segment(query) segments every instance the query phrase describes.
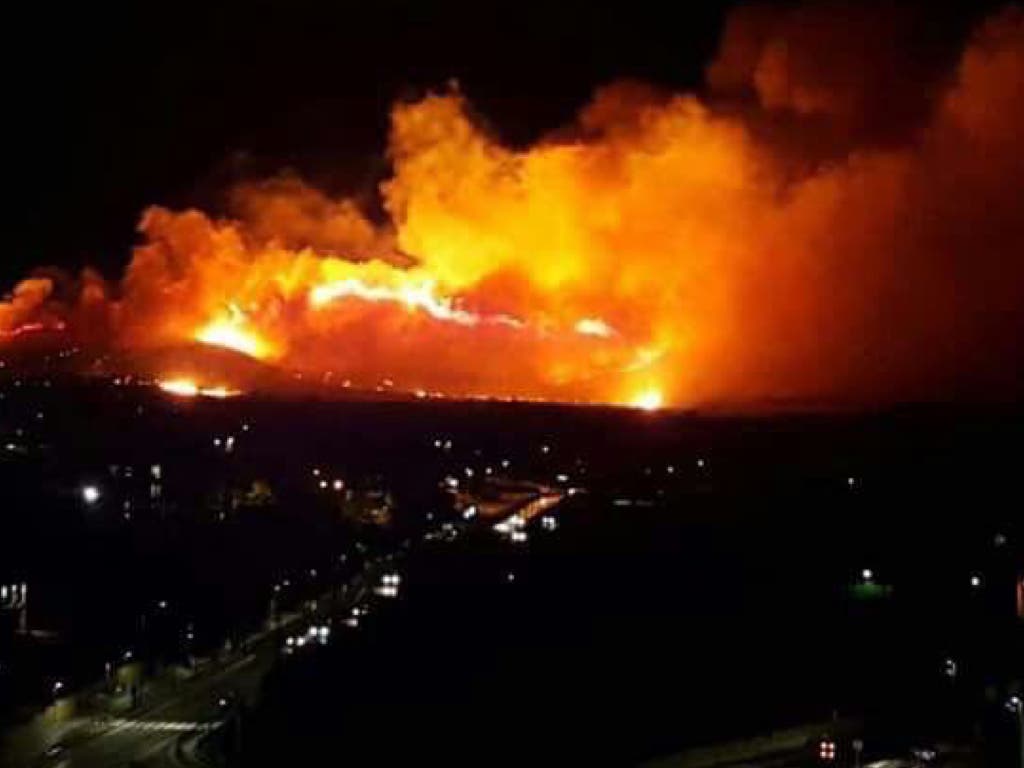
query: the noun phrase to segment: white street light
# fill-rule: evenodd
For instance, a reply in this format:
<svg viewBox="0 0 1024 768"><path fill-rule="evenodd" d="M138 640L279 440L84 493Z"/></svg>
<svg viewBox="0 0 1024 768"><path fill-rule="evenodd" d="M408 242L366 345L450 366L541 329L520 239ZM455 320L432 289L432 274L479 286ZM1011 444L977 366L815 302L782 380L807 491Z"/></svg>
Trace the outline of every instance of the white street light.
<svg viewBox="0 0 1024 768"><path fill-rule="evenodd" d="M101 496L99 488L94 485L84 485L81 490L81 495L84 502L89 505L92 505L98 502Z"/></svg>
<svg viewBox="0 0 1024 768"><path fill-rule="evenodd" d="M1006 703L1006 708L1011 712L1015 714L1017 719L1021 766L1024 766L1024 702L1019 695L1012 695Z"/></svg>

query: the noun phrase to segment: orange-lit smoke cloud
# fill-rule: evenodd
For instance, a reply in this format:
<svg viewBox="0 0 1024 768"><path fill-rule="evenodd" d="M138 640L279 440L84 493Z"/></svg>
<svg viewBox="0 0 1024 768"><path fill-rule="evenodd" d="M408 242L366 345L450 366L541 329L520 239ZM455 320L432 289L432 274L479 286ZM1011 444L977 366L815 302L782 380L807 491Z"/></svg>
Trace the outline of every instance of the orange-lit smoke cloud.
<svg viewBox="0 0 1024 768"><path fill-rule="evenodd" d="M916 27L897 15L835 6L791 10L742 8L727 25L703 98L624 82L601 89L572 126L524 151L509 148L475 124L463 95L453 91L394 106L389 151L394 173L380 188L389 224L377 226L350 199L335 200L293 178L274 179L234 189L232 219L152 207L139 224L143 239L119 284L107 285L93 273L61 286L51 275L26 279L0 307L0 332L10 336L27 325L64 323L76 334L131 348L198 340L232 346L269 361L370 384L387 377L410 389L623 402L654 391L672 404L751 403L790 398L856 403L953 396L1007 396L1021 392L1024 343L1024 155L1017 144L1024 129L1024 14L1008 9L983 23L948 67L906 49Z"/></svg>

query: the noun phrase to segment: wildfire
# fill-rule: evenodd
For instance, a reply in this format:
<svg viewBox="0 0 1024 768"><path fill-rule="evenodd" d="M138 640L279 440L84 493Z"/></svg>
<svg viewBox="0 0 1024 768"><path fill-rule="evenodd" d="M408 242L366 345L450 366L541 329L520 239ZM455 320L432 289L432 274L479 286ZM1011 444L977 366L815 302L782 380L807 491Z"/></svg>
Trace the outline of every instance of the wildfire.
<svg viewBox="0 0 1024 768"><path fill-rule="evenodd" d="M254 358L261 359L272 357L274 349L256 333L244 328L241 321L232 319L215 321L203 327L195 333L194 339L204 344L226 348L242 353Z"/></svg>
<svg viewBox="0 0 1024 768"><path fill-rule="evenodd" d="M629 406L646 411L656 411L663 407L664 403L664 399L662 393L656 389L647 389L638 393L629 400Z"/></svg>
<svg viewBox="0 0 1024 768"><path fill-rule="evenodd" d="M162 390L172 395L187 397L194 397L199 395L199 386L194 381L185 379L173 379L169 380L158 381L158 387Z"/></svg>
<svg viewBox="0 0 1024 768"><path fill-rule="evenodd" d="M107 282L91 268L73 276L37 271L0 298L0 344L33 346L37 332L58 328L69 342L103 350L176 349L186 340L231 349L317 381L338 381L346 388L374 387L449 396L619 404L653 412L668 405L757 404L781 400L861 404L959 393L1017 395L1024 376L1024 230L1019 209L1024 190L1019 140L1024 124L1024 15L1014 10L994 15L969 39L954 73L945 66L926 83L897 76L909 42L878 25L881 43L866 48L850 15L785 6L779 10L739 11L723 32L721 51L708 68L707 98L620 82L600 89L574 122L532 146L504 145L457 89L394 105L387 154L391 166L375 200L330 195L290 175L242 184L230 189L228 216L151 207L140 220L140 242L121 281ZM177 396L230 396L234 391L171 378L161 388ZM910 90L924 101L901 105Z"/></svg>
<svg viewBox="0 0 1024 768"><path fill-rule="evenodd" d="M574 327L577 333L584 335L588 335L603 338L609 338L615 334L614 329L605 321L598 318L583 318L576 323Z"/></svg>
<svg viewBox="0 0 1024 768"><path fill-rule="evenodd" d="M31 322L8 330L0 328L0 338L17 338L26 334L32 334L47 331L63 331L65 327L63 323L59 322L49 325L42 322Z"/></svg>
<svg viewBox="0 0 1024 768"><path fill-rule="evenodd" d="M161 380L156 383L161 390L175 396L182 397L206 397L220 399L231 397L241 394L240 391L229 388L225 386L202 387L194 380L182 378Z"/></svg>
<svg viewBox="0 0 1024 768"><path fill-rule="evenodd" d="M388 302L403 305L409 312L422 311L434 319L466 326L475 326L485 321L517 328L523 325L522 321L507 315L483 315L457 308L451 298L437 296L435 282L427 279L410 281L397 287L369 284L357 278L348 278L316 286L309 293L310 304L316 309L340 299L355 298L369 302Z"/></svg>

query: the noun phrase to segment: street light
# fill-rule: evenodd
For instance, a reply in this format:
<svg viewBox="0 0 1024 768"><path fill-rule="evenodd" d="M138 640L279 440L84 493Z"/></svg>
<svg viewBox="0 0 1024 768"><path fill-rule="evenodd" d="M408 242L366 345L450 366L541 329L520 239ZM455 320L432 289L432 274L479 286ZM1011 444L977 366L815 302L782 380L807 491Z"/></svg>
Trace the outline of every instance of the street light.
<svg viewBox="0 0 1024 768"><path fill-rule="evenodd" d="M1024 768L1024 702L1019 695L1012 695L1006 703L1007 710L1016 715L1018 729L1018 733L1020 754L1020 766Z"/></svg>
<svg viewBox="0 0 1024 768"><path fill-rule="evenodd" d="M101 494L97 486L93 485L84 485L81 490L81 496L84 502L88 505L94 505L99 501Z"/></svg>

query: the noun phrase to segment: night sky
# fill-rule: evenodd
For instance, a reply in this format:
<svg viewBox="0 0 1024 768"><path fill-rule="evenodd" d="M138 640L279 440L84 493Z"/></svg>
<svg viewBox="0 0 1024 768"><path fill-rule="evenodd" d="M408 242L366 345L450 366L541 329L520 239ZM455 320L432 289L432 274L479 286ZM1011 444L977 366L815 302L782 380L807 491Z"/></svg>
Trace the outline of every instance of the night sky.
<svg viewBox="0 0 1024 768"><path fill-rule="evenodd" d="M389 106L396 98L411 98L456 79L488 125L505 141L520 145L569 122L599 84L630 77L674 89L699 89L730 3L580 2L519 3L287 2L218 3L217 7L146 2L129 11L89 3L67 9L39 4L7 19L3 57L8 203L6 252L0 268L0 283L9 286L35 264L57 264L74 269L88 263L114 275L128 258L139 213L149 203L220 209L222 194L230 181L292 169L328 190L357 194L372 204L377 182L388 173L383 155ZM946 12L939 18L928 12L928 23L959 26L976 11Z"/></svg>

